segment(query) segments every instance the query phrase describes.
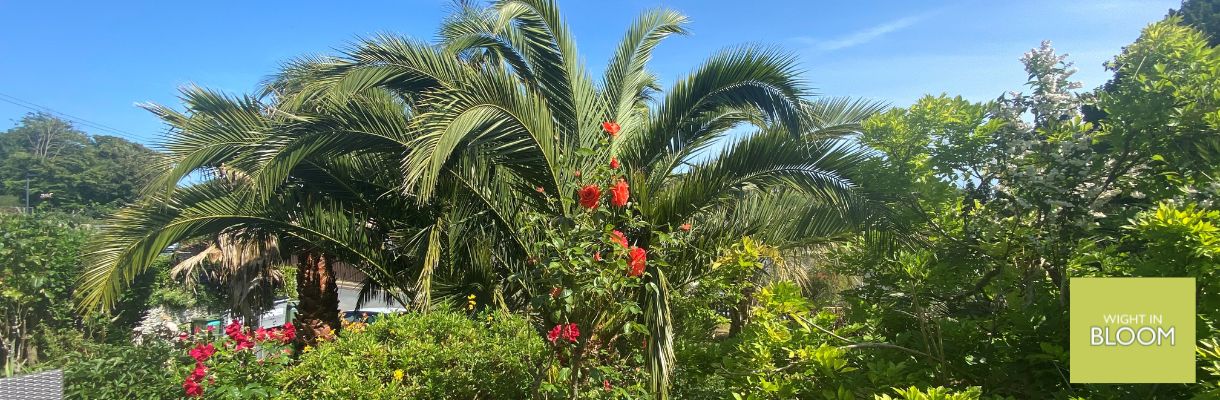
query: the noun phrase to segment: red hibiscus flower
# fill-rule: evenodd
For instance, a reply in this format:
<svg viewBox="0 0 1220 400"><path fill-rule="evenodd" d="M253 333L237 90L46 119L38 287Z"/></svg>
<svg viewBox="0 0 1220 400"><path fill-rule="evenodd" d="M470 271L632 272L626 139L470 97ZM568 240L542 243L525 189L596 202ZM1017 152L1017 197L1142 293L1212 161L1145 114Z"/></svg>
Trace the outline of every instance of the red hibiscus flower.
<svg viewBox="0 0 1220 400"><path fill-rule="evenodd" d="M628 275L632 277L637 277L643 274L645 269L646 259L647 258L645 249L637 247L632 247L629 256L629 270Z"/></svg>
<svg viewBox="0 0 1220 400"><path fill-rule="evenodd" d="M239 338L235 338L236 343L235 347L235 351L239 351L247 349L252 349L254 346L254 342L247 337L243 336Z"/></svg>
<svg viewBox="0 0 1220 400"><path fill-rule="evenodd" d="M612 241L620 245L625 248L629 247L628 246L628 241L624 234L618 230L614 230L612 233Z"/></svg>
<svg viewBox="0 0 1220 400"><path fill-rule="evenodd" d="M600 188L594 185L588 185L579 190L579 202L584 208L595 209L598 205L601 193Z"/></svg>
<svg viewBox="0 0 1220 400"><path fill-rule="evenodd" d="M187 397L201 397L203 394L203 389L198 382L188 379L182 385L184 390Z"/></svg>
<svg viewBox="0 0 1220 400"><path fill-rule="evenodd" d="M202 362L207 360L209 358L215 353L215 346L211 343L207 343L206 345L200 344L193 348L189 351L189 355L198 362Z"/></svg>
<svg viewBox="0 0 1220 400"><path fill-rule="evenodd" d="M196 367L189 376L188 379L193 380L199 383L206 375L207 369L205 365L201 362L197 362Z"/></svg>
<svg viewBox="0 0 1220 400"><path fill-rule="evenodd" d="M549 332L547 336L548 340L553 344L554 344L561 339L568 342L574 343L578 342L580 331L575 323L570 323L568 324L560 324L553 327Z"/></svg>
<svg viewBox="0 0 1220 400"><path fill-rule="evenodd" d="M620 179L611 190L611 204L616 207L623 207L627 204L629 197L629 187L625 180Z"/></svg>
<svg viewBox="0 0 1220 400"><path fill-rule="evenodd" d="M617 158L612 157L611 161L610 161L609 165L611 169L618 169L620 168L620 164Z"/></svg>
<svg viewBox="0 0 1220 400"><path fill-rule="evenodd" d="M604 121L602 125L603 130L612 137L616 137L619 132L621 128L620 125L615 122L611 121Z"/></svg>
<svg viewBox="0 0 1220 400"><path fill-rule="evenodd" d="M234 337L240 335L242 331L242 326L240 322L235 319L230 324L226 326L224 330L226 334L230 337Z"/></svg>
<svg viewBox="0 0 1220 400"><path fill-rule="evenodd" d="M566 325L562 335L563 339L576 344L580 334L578 327L575 323L570 323Z"/></svg>
<svg viewBox="0 0 1220 400"><path fill-rule="evenodd" d="M282 342L287 343L295 339L296 333L294 325L290 322L283 324L282 337Z"/></svg>
<svg viewBox="0 0 1220 400"><path fill-rule="evenodd" d="M692 225L688 223L685 223L680 226L680 229L685 232L689 232L691 230L692 226Z"/></svg>

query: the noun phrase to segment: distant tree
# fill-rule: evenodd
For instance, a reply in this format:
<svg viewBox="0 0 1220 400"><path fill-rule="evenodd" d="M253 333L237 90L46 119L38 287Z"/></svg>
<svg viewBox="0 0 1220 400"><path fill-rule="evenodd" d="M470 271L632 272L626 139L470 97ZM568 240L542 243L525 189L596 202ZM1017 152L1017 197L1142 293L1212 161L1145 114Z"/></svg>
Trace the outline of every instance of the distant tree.
<svg viewBox="0 0 1220 400"><path fill-rule="evenodd" d="M31 113L22 118L18 126L0 133L0 196L18 199L18 204L24 204L26 180L30 179L31 205L48 204L65 209L82 209L87 207L119 205L133 199L144 183L145 166L155 153L142 145L118 137L108 136L91 136L77 129L69 122L44 113Z"/></svg>
<svg viewBox="0 0 1220 400"><path fill-rule="evenodd" d="M1220 0L1184 0L1180 8L1176 10L1170 10L1170 16L1181 16L1184 23L1201 31L1208 36L1208 42L1209 46L1215 46L1220 43Z"/></svg>

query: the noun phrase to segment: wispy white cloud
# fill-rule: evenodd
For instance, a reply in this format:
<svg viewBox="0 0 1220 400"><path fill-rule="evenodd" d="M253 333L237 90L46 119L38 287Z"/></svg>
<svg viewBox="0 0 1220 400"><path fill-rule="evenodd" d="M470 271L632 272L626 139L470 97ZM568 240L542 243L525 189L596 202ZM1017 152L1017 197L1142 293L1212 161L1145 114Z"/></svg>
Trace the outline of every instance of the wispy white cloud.
<svg viewBox="0 0 1220 400"><path fill-rule="evenodd" d="M833 51L852 47L871 42L888 34L904 29L922 21L936 13L926 12L901 18L880 24L839 37L830 39L821 39L809 37L798 37L793 40L804 43L817 50L824 51Z"/></svg>

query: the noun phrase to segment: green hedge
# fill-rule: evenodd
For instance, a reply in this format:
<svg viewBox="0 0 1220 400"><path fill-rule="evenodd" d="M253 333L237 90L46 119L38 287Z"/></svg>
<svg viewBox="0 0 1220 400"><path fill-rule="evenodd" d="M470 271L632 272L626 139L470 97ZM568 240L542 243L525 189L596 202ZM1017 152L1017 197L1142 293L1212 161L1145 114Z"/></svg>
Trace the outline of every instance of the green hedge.
<svg viewBox="0 0 1220 400"><path fill-rule="evenodd" d="M347 329L335 340L302 354L298 364L281 373L277 378L286 398L335 399L388 399L415 398L438 399L513 399L528 398L538 365L544 355L544 342L525 320L517 316L494 314L475 320L461 313L438 311L426 315L410 314L383 318L363 329Z"/></svg>

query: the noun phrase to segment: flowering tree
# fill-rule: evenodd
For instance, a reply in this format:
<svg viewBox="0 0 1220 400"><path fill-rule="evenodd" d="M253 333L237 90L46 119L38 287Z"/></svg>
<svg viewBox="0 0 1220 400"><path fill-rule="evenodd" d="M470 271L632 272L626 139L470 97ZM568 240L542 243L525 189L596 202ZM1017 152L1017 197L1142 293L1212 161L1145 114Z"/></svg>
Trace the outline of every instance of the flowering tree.
<svg viewBox="0 0 1220 400"><path fill-rule="evenodd" d="M638 369L645 353L655 354L647 368L655 374L665 375L673 362L669 308L666 298L666 279L662 270L665 252L684 245L680 237L665 232L649 245L631 239L626 232L641 232L649 227L635 209L630 186L622 175L621 164L611 155L608 162L585 171L564 190L547 197L548 202L559 203L568 192L574 194L576 211L566 217L534 212L526 217L526 235L534 238L531 253L533 287L540 288L533 302L540 310L541 328L556 355L545 374L549 378L540 389L544 391L566 390L573 399L583 390L632 393L637 396L664 390L663 383L654 380L649 390L644 390L631 367ZM596 150L606 150L621 128L615 122L606 122L601 125L607 135L594 146Z"/></svg>

